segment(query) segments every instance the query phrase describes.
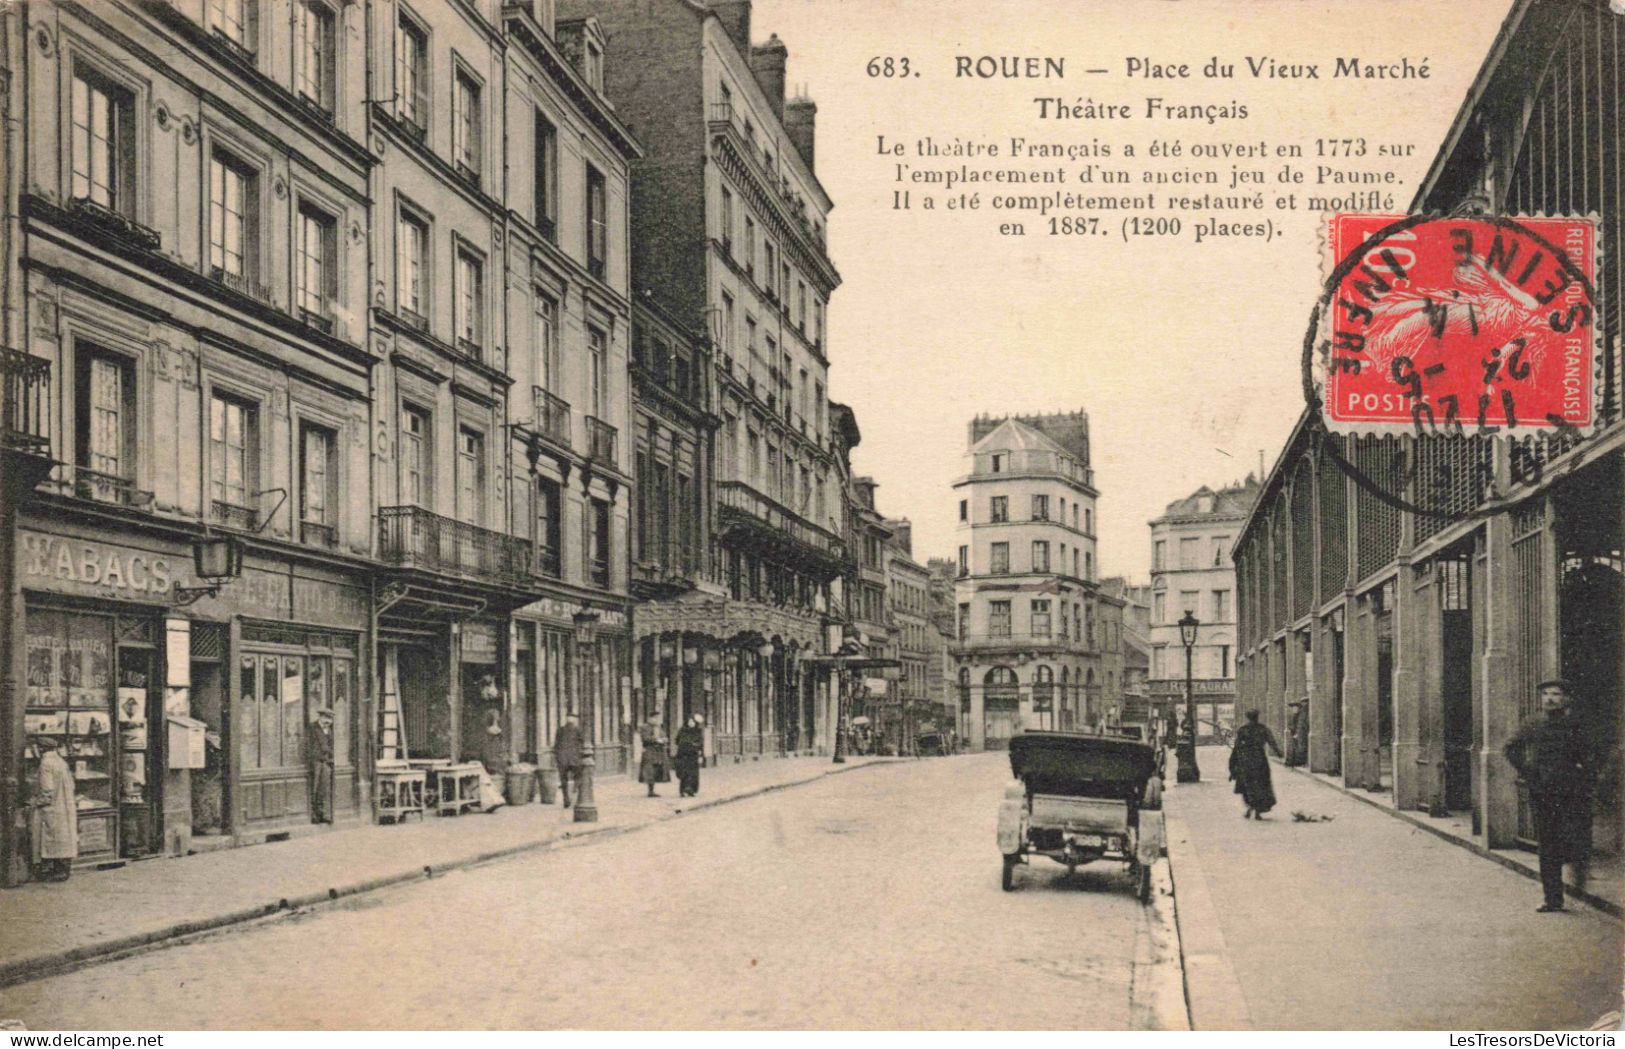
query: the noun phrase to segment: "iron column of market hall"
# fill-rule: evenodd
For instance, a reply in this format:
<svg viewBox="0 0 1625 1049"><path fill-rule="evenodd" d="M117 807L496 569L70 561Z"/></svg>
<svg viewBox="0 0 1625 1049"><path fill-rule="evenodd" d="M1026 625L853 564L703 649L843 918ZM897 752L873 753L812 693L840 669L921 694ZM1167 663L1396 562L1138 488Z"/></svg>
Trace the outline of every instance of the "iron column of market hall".
<svg viewBox="0 0 1625 1049"><path fill-rule="evenodd" d="M1191 610L1187 610L1178 624L1181 638L1185 651L1185 714L1186 730L1178 745L1177 756L1178 762L1177 783L1199 782L1200 774L1196 753L1196 738L1197 734L1192 673L1192 653L1196 638L1199 621Z"/></svg>

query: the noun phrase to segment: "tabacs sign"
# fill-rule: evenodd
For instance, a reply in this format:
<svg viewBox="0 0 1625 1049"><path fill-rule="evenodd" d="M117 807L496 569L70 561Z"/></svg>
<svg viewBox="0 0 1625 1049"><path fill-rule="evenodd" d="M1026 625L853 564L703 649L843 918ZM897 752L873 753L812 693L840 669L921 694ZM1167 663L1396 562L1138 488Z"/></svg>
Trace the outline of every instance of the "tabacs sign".
<svg viewBox="0 0 1625 1049"><path fill-rule="evenodd" d="M168 558L160 555L83 540L67 538L20 530L23 586L72 593L162 600L167 598L176 580Z"/></svg>

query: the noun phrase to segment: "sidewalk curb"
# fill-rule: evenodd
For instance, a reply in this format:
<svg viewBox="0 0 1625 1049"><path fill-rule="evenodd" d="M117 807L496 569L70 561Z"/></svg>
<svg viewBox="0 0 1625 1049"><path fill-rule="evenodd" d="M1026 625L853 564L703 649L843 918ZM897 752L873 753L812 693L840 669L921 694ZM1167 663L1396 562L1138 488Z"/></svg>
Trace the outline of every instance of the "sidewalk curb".
<svg viewBox="0 0 1625 1049"><path fill-rule="evenodd" d="M1230 961L1229 952L1194 847L1189 844L1189 833L1182 818L1167 815L1168 868L1174 884L1173 901L1189 1029L1195 1031L1235 1031L1255 1029L1245 997Z"/></svg>
<svg viewBox="0 0 1625 1049"><path fill-rule="evenodd" d="M1539 871L1500 855L1475 841L1462 838L1429 823L1421 812L1414 813L1385 805L1359 790L1328 781L1301 767L1274 762L1279 766L1320 785L1343 794L1422 830L1446 842L1462 848L1536 882L1540 880ZM1618 904L1575 887L1565 881L1564 889L1566 895L1618 920L1625 919L1625 910Z"/></svg>
<svg viewBox="0 0 1625 1049"><path fill-rule="evenodd" d="M770 784L639 820L578 830L571 827L549 836L344 885L207 917L179 922L152 930L0 964L0 988L60 975L102 962L115 960L169 943L387 888L530 853L590 840L614 837L709 809L812 783L840 774L897 763L903 759L885 759L826 769L805 778Z"/></svg>

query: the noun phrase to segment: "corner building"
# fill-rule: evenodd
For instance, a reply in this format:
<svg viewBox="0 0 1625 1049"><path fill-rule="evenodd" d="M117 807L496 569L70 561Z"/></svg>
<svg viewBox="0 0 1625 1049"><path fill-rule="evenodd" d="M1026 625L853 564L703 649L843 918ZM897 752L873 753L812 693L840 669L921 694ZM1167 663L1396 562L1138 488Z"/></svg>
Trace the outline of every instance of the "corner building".
<svg viewBox="0 0 1625 1049"><path fill-rule="evenodd" d="M638 681L639 717L672 702L664 663L698 668L680 694L686 709L706 714L714 755L734 759L826 747L834 700L828 667L807 661L830 653L824 629L832 584L848 565L827 396L826 307L840 277L826 252L825 233L832 203L814 173L814 103L785 95L787 47L775 37L753 45L749 0L703 3L675 0L622 3L563 0L560 16L597 18L605 33L608 92L647 150L633 171L633 283L650 292L672 324L709 337L715 389L715 515L709 556L715 588L696 588L688 597L643 606Z"/></svg>
<svg viewBox="0 0 1625 1049"><path fill-rule="evenodd" d="M1121 625L1121 602L1101 594L1098 583L1095 520L1097 493L1089 463L1088 416L1082 411L1029 417L978 417L970 423L966 473L955 484L959 541L955 590L958 632L955 648L959 701L972 747L997 749L1022 729L1070 729L1099 724L1120 680L1120 667L1107 667L1105 616Z"/></svg>

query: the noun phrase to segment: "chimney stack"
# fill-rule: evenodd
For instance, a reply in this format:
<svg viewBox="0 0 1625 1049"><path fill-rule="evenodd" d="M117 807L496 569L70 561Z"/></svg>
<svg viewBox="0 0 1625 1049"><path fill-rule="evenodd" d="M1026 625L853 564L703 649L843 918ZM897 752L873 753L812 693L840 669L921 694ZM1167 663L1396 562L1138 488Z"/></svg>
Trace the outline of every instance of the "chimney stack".
<svg viewBox="0 0 1625 1049"><path fill-rule="evenodd" d="M750 40L751 0L713 0L709 5L709 10L718 17L728 34L734 41L742 55L749 56L751 52Z"/></svg>
<svg viewBox="0 0 1625 1049"><path fill-rule="evenodd" d="M785 104L783 119L786 132L809 170L814 170L815 120L817 109L815 101L805 97L798 97Z"/></svg>
<svg viewBox="0 0 1625 1049"><path fill-rule="evenodd" d="M775 33L762 45L749 47L749 65L776 115L782 122L784 115L786 66L788 54L787 48Z"/></svg>

